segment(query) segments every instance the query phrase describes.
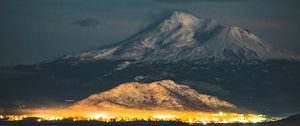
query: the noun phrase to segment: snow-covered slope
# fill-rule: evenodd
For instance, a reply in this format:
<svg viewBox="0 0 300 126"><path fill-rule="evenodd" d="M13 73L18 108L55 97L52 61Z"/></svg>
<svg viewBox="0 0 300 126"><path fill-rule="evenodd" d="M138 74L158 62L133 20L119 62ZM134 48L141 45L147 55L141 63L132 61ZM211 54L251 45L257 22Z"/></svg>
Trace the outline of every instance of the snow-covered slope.
<svg viewBox="0 0 300 126"><path fill-rule="evenodd" d="M150 83L142 83L132 82L119 85L119 86L107 91L92 95L74 104L73 107L79 106L82 107L86 106L87 107L92 106L101 108L102 107L108 107L113 108L118 107L122 107L138 109L149 109L180 110L188 110L211 111L219 111L221 110L234 111L238 110L236 106L232 104L222 100L216 97L203 94L201 94L192 89L187 86L178 84L170 80L164 80Z"/></svg>
<svg viewBox="0 0 300 126"><path fill-rule="evenodd" d="M68 55L60 59L66 60L71 59L75 61L93 61L101 59L124 60L132 59L138 62L167 62L190 61L205 61L209 60L218 61L234 61L257 60L280 59L289 59L293 58L280 49L272 47L271 45L251 32L246 29L244 29L234 26L224 26L212 20L199 18L187 12L175 11L172 15L164 20L159 24L157 26L153 27L146 31L136 35L124 42L107 48L103 48L89 51L77 54Z"/></svg>

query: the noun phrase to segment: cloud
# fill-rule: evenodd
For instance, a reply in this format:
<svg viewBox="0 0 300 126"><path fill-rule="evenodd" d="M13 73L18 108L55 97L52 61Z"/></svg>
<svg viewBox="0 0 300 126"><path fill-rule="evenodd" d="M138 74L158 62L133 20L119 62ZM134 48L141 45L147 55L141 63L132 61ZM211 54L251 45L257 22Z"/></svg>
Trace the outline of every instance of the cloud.
<svg viewBox="0 0 300 126"><path fill-rule="evenodd" d="M231 95L231 92L230 91L223 88L219 85L217 84L213 84L205 82L201 82L195 81L186 80L181 83L185 84L198 91L200 91L200 93L206 93L215 95L220 96L224 96Z"/></svg>
<svg viewBox="0 0 300 126"><path fill-rule="evenodd" d="M87 18L85 19L79 20L72 22L72 24L77 25L83 27L87 27L99 25L100 22L96 19L91 18Z"/></svg>

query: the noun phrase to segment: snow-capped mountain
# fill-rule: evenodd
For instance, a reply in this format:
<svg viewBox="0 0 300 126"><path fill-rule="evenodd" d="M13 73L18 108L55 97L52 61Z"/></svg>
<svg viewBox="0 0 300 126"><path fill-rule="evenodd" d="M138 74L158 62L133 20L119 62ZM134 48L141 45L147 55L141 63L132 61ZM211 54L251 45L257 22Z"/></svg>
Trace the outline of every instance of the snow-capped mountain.
<svg viewBox="0 0 300 126"><path fill-rule="evenodd" d="M222 100L216 97L203 94L201 94L192 89L187 86L178 84L170 80L163 80L150 83L145 83L131 82L120 85L110 90L96 94L94 94L74 104L73 107L82 107L95 106L100 108L102 107L106 108L118 107L122 107L138 109L153 109L176 110L187 110L210 111L218 111L222 110L231 111L237 111L237 107L232 104Z"/></svg>
<svg viewBox="0 0 300 126"><path fill-rule="evenodd" d="M77 100L92 94L116 87L119 84L126 82L137 81L143 83L151 82L159 80L173 80L176 82L188 85L194 89L204 94L215 95L223 99L227 99L242 107L257 110L263 113L288 111L292 112L299 111L300 102L299 101L300 80L299 76L300 66L299 58L295 58L272 46L248 30L232 26L224 26L219 24L212 20L202 19L185 12L176 11L161 22L154 25L128 39L114 45L80 53L68 55L41 63L30 65L23 65L15 66L6 70L0 70L0 83L9 83L9 85L0 89L0 94L4 92L12 92L18 89L23 88L18 92L22 93L24 98L39 95L48 97L42 99L58 99L62 101L66 99L73 99ZM9 102L14 103L13 99L19 99L19 96L3 94L0 97L4 103ZM101 106L117 106L118 104L107 102L101 102ZM169 90L162 88L162 92L168 92ZM185 101L181 101L182 105L186 107ZM125 106L132 106L129 104L121 103ZM277 97L278 99L270 99L270 97ZM36 105L31 102L27 104ZM89 102L95 104L98 102Z"/></svg>
<svg viewBox="0 0 300 126"><path fill-rule="evenodd" d="M209 60L218 61L234 61L257 60L280 59L291 59L294 57L287 54L280 49L274 47L248 30L234 26L226 26L219 24L213 20L199 18L187 12L175 11L172 15L161 22L154 27L152 27L145 31L132 37L124 42L108 47L65 56L59 59L64 60L71 60L75 62L86 61L93 61L102 59L121 60L134 60L138 62L161 62L196 61L205 61Z"/></svg>

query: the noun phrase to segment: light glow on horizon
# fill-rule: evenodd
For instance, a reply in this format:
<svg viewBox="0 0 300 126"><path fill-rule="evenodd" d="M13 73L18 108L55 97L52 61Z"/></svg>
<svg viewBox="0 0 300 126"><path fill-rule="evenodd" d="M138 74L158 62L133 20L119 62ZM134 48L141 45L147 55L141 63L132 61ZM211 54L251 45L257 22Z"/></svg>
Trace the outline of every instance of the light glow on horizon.
<svg viewBox="0 0 300 126"><path fill-rule="evenodd" d="M195 113L191 113L187 113L175 114L173 115L169 113L163 114L162 113L153 115L134 115L136 116L130 115L121 115L102 113L93 113L86 115L74 115L70 116L54 115L39 114L27 115L0 115L2 121L17 121L28 120L32 119L38 122L47 121L61 121L65 120L78 121L89 121L112 122L119 122L142 121L174 121L188 123L192 124L193 123L200 123L204 124L211 123L256 123L261 122L272 121L263 115L248 114L228 113L223 112L215 113L205 113L199 112Z"/></svg>

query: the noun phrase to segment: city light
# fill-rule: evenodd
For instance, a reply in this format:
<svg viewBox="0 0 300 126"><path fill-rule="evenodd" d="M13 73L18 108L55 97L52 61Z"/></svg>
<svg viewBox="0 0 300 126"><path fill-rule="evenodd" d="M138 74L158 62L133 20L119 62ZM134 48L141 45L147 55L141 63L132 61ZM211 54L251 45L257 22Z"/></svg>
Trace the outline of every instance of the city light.
<svg viewBox="0 0 300 126"><path fill-rule="evenodd" d="M113 122L119 122L142 121L175 121L187 123L200 123L204 124L211 123L256 123L261 122L272 121L263 115L246 114L230 113L220 112L218 113L192 113L194 114L189 113L177 115L166 114L146 115L148 116L138 115L134 116L130 115L121 115L102 113L96 113L85 115L80 115L76 116L76 115L69 116L47 115L0 115L0 119L3 121L19 121L33 119L33 120L38 122L47 121L61 121L65 120L74 121L90 121Z"/></svg>

